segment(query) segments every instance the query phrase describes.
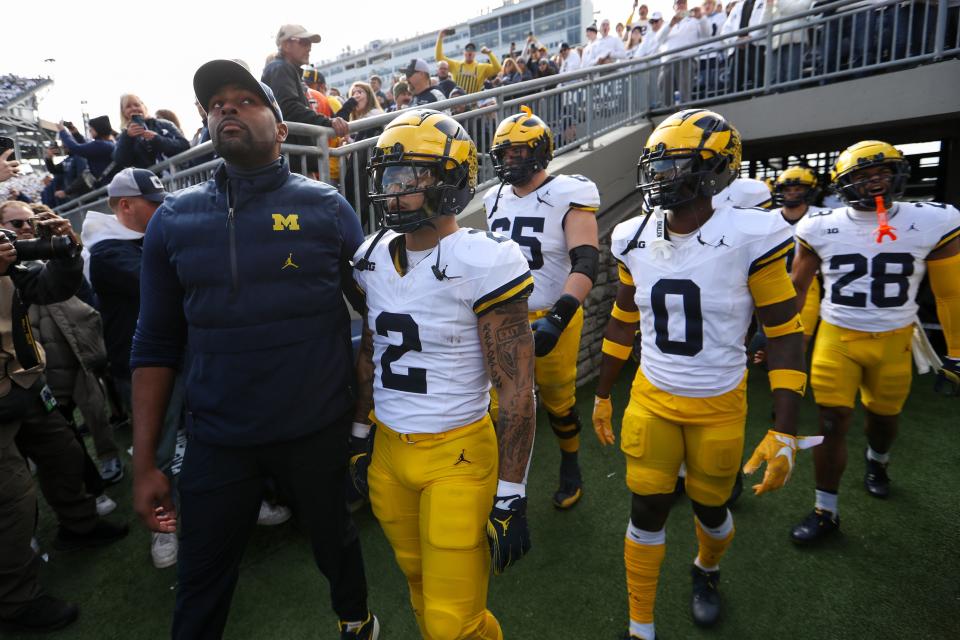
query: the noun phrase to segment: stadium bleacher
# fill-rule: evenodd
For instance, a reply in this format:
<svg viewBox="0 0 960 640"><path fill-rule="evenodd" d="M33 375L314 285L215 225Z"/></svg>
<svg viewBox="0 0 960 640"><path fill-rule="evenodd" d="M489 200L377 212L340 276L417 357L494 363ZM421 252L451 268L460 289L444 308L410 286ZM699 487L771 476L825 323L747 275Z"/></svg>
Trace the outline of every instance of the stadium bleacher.
<svg viewBox="0 0 960 640"><path fill-rule="evenodd" d="M12 74L5 74L0 77L0 106L7 105L25 93L37 88L47 81L47 79L41 78L28 78L19 76Z"/></svg>

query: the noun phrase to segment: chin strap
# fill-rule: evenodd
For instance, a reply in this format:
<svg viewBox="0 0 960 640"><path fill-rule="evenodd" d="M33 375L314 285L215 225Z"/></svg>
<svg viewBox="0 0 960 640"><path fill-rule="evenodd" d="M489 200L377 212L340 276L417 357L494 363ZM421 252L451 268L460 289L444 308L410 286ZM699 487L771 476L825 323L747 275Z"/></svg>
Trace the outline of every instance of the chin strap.
<svg viewBox="0 0 960 640"><path fill-rule="evenodd" d="M878 219L878 227L875 231L876 237L876 241L878 244L882 243L884 236L889 236L892 241L897 241L897 235L893 232L897 229L889 225L888 220L887 211L883 195L877 195L875 198L876 208Z"/></svg>
<svg viewBox="0 0 960 640"><path fill-rule="evenodd" d="M362 271L366 270L375 271L375 263L368 260L374 249L383 236L388 230L384 225L379 231L362 258L353 265L355 269Z"/></svg>
<svg viewBox="0 0 960 640"><path fill-rule="evenodd" d="M498 189L494 204L489 215L488 214L488 219L492 218L497 210L502 191L506 184L506 181L501 181L500 185Z"/></svg>

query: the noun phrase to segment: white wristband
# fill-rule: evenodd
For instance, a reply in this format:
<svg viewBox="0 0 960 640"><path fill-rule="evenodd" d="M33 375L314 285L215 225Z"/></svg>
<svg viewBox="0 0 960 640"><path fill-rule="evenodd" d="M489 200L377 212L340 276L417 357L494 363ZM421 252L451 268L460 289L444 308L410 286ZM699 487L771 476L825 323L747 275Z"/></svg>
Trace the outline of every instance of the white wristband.
<svg viewBox="0 0 960 640"><path fill-rule="evenodd" d="M357 422L353 422L351 429L351 436L358 438L364 438L368 437L371 429L371 425Z"/></svg>
<svg viewBox="0 0 960 640"><path fill-rule="evenodd" d="M500 479L498 482L496 493L497 497L503 497L519 495L521 497L525 497L525 484L511 482Z"/></svg>

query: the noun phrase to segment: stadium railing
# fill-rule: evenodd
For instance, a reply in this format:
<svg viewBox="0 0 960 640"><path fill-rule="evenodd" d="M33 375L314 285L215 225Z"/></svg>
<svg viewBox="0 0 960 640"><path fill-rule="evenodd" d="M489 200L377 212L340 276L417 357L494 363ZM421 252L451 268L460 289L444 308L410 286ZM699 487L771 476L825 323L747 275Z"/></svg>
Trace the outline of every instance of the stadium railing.
<svg viewBox="0 0 960 640"><path fill-rule="evenodd" d="M452 111L478 145L480 167L478 191L495 183L495 174L487 152L498 122L525 104L550 125L555 137L555 155L581 148L591 150L597 137L619 128L681 108L707 105L869 75L890 69L937 61L960 54L960 7L951 7L948 0L889 0L851 9L849 0L839 0L815 8L710 38L669 52L669 60L659 54L522 82L431 104L431 108ZM327 142L332 129L288 122L291 133L312 136L317 146L282 145L295 170L304 170L308 156L317 158L320 180L329 181L331 157L340 166L339 189L359 213L368 232L377 229L375 214L367 199L366 161L376 135L331 149ZM207 180L218 161L196 162L213 151L209 141L152 167L171 191ZM57 208L77 225L87 209L105 210L105 189L100 189ZM398 114L389 113L349 123L351 135L382 128ZM681 73L691 73L687 83L670 84ZM743 63L737 64L736 46L740 47Z"/></svg>

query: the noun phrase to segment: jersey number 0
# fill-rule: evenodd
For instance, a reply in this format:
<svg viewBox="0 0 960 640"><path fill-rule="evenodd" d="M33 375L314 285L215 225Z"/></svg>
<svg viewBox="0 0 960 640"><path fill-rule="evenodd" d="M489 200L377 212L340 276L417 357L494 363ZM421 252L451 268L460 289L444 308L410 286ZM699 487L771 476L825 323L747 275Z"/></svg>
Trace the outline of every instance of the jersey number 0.
<svg viewBox="0 0 960 640"><path fill-rule="evenodd" d="M662 353L692 357L698 354L703 348L703 320L700 288L695 282L685 279L661 279L651 289L651 304L653 312L655 333L655 343ZM684 322L684 339L680 341L669 339L669 319L666 301L668 295L680 296L682 301Z"/></svg>

